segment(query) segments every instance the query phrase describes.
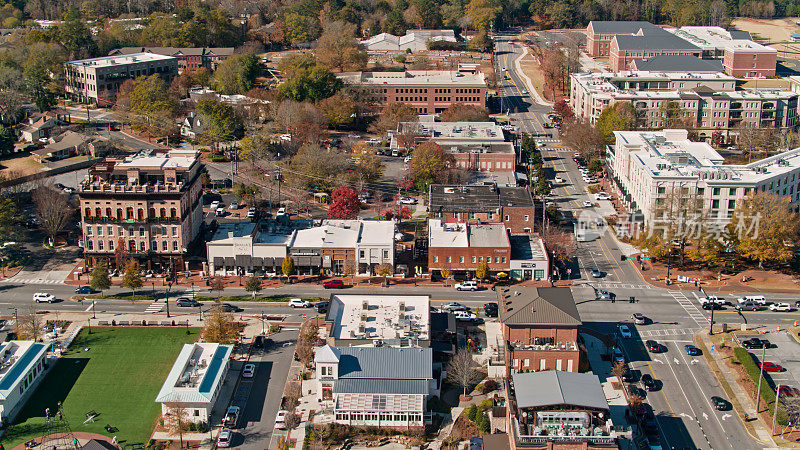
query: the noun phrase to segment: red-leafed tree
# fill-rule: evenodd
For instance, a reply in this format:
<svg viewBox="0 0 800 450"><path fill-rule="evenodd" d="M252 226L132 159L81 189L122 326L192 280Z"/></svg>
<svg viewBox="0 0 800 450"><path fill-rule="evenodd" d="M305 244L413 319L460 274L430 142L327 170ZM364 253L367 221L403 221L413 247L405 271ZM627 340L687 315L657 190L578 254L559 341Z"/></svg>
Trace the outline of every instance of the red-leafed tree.
<svg viewBox="0 0 800 450"><path fill-rule="evenodd" d="M328 212L328 218L333 219L356 219L359 211L360 211L360 202L357 194L354 189L347 186L343 186L336 189L332 192L330 206Z"/></svg>
<svg viewBox="0 0 800 450"><path fill-rule="evenodd" d="M574 118L574 113L572 109L569 105L564 99L559 99L561 100L556 101L553 107L555 113L561 116L564 120L568 120Z"/></svg>

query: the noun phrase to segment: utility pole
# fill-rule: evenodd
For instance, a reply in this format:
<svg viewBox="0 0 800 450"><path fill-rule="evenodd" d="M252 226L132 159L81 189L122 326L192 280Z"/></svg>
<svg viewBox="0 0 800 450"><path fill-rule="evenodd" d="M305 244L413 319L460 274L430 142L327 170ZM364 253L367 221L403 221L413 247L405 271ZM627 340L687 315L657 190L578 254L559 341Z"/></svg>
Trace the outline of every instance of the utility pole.
<svg viewBox="0 0 800 450"><path fill-rule="evenodd" d="M777 389L773 417L772 431L772 435L775 436L775 428L777 416L777 411L780 398L781 391L781 387L784 386L780 384L775 388Z"/></svg>
<svg viewBox="0 0 800 450"><path fill-rule="evenodd" d="M167 318L170 318L169 305L169 293L171 286L172 282L170 281L167 285L166 291L165 292L166 296L165 300L166 308L166 312Z"/></svg>
<svg viewBox="0 0 800 450"><path fill-rule="evenodd" d="M760 391L762 383L763 375L763 363L765 359L766 347L767 347L762 341L762 356L760 360L760 370L758 387L757 392L756 402L755 404L756 412L757 414L759 409L760 395Z"/></svg>

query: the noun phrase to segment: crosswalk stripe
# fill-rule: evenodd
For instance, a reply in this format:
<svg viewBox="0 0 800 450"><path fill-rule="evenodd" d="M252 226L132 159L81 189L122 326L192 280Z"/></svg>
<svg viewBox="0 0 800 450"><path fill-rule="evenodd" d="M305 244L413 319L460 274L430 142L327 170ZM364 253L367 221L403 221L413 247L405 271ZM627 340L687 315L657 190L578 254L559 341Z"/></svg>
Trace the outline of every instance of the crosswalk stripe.
<svg viewBox="0 0 800 450"><path fill-rule="evenodd" d="M157 313L163 310L164 304L162 304L156 301L155 301L149 305L145 310L144 312L147 313Z"/></svg>

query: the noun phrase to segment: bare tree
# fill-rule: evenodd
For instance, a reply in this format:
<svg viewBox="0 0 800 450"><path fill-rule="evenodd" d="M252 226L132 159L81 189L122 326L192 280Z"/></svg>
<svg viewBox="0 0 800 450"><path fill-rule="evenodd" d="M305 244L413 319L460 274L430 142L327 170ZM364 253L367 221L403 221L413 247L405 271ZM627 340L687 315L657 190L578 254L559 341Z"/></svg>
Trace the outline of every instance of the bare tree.
<svg viewBox="0 0 800 450"><path fill-rule="evenodd" d="M547 248L551 253L554 259L559 262L564 262L571 259L577 249L577 245L574 234L565 232L553 227L549 227L544 231L543 238L544 242Z"/></svg>
<svg viewBox="0 0 800 450"><path fill-rule="evenodd" d="M55 240L58 234L63 231L70 222L75 210L69 200L69 194L48 185L38 187L34 190L32 195L33 201L36 207L36 213L41 223L41 226L47 234L50 241L51 245L55 245Z"/></svg>
<svg viewBox="0 0 800 450"><path fill-rule="evenodd" d="M478 369L479 367L472 354L466 349L460 349L453 357L448 365L447 374L447 379L463 387L463 394L467 395L467 390L482 379L482 374Z"/></svg>
<svg viewBox="0 0 800 450"><path fill-rule="evenodd" d="M184 448L183 439L183 432L187 431L187 427L189 416L189 411L184 404L176 401L173 401L166 403L167 411L164 415L164 426L173 436L175 433L179 434L180 442L180 448Z"/></svg>
<svg viewBox="0 0 800 450"><path fill-rule="evenodd" d="M239 334L239 326L235 321L231 313L225 312L218 303L207 314L201 334L202 337L205 342L211 342L223 344L232 344L236 342Z"/></svg>
<svg viewBox="0 0 800 450"><path fill-rule="evenodd" d="M34 308L31 308L27 314L18 315L16 319L17 322L16 327L16 332L19 339L38 341L42 334L44 324Z"/></svg>

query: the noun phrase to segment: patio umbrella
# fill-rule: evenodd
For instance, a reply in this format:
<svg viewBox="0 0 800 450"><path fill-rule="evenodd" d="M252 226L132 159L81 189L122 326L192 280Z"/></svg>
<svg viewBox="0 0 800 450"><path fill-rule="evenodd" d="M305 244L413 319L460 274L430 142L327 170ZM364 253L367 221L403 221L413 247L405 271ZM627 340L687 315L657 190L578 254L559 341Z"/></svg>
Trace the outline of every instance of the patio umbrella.
<svg viewBox="0 0 800 450"><path fill-rule="evenodd" d="M501 272L497 274L497 278L504 278L508 276L508 274L504 272Z"/></svg>

